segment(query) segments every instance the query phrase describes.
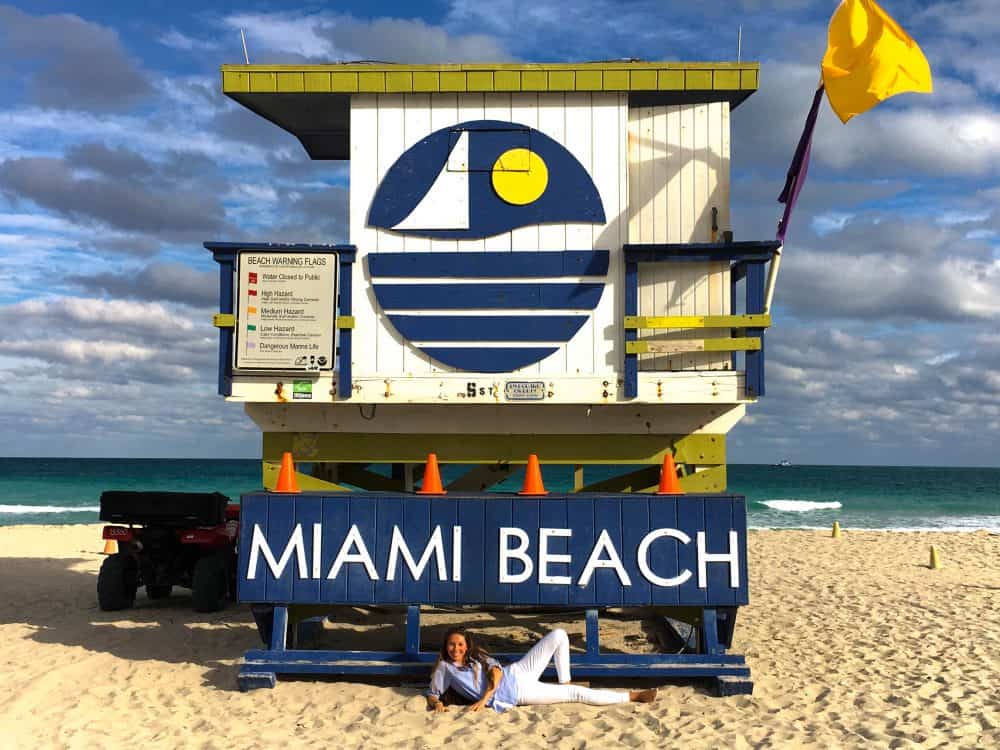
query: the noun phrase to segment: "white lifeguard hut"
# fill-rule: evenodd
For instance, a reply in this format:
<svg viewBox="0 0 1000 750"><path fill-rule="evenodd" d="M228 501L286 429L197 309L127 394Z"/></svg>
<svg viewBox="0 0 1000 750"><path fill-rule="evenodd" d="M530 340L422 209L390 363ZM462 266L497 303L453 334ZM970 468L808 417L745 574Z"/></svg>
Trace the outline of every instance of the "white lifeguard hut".
<svg viewBox="0 0 1000 750"><path fill-rule="evenodd" d="M778 243L733 241L730 223L730 115L758 87L757 63L606 62L570 64L403 65L374 63L286 66L232 65L222 67L223 93L297 137L314 160L350 160L350 224L347 244L205 243L221 264L220 394L240 403L262 431L265 486L272 486L284 450L314 467L302 487L410 490L428 452L469 470L450 485L459 490L487 490L533 453L545 464L573 465L575 490L637 491L654 486L666 452L681 466L681 486L692 492L722 492L726 485L726 435L763 392L764 273ZM631 466L600 482L587 481L586 465ZM370 464L393 464L391 477L370 470Z"/></svg>

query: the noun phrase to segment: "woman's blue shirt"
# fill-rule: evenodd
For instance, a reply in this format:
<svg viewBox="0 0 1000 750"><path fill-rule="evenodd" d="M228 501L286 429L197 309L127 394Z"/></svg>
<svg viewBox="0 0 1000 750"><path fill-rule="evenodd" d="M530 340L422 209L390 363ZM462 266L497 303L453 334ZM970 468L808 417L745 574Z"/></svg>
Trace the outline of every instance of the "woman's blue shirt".
<svg viewBox="0 0 1000 750"><path fill-rule="evenodd" d="M444 660L439 661L432 675L428 695L439 697L450 687L467 699L474 702L480 700L488 686L488 672L494 666L500 666L496 660L488 657L486 666L474 662L464 666L459 666ZM496 691L486 705L500 713L516 704L516 688L514 680L506 668L502 668L503 675Z"/></svg>

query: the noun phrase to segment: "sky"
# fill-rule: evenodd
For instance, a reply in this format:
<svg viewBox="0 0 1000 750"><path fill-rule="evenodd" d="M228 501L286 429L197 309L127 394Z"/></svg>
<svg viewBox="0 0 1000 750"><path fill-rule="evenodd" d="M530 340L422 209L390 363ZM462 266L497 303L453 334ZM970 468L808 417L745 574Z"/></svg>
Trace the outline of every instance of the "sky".
<svg viewBox="0 0 1000 750"><path fill-rule="evenodd" d="M241 27L253 63L320 63L359 59L399 62L562 61L621 59L725 61L737 58L737 29L742 25L742 59L761 62L760 89L732 114L732 213L736 239L770 239L780 214L777 197L816 85L834 0L738 0L691 4L690 0L433 0L429 2L248 2L232 5L205 0L65 2L36 0L0 6L0 456L260 457L260 432L237 405L216 396L218 273L203 240L347 242L347 162L311 162L295 138L222 96L218 65L242 62ZM920 42L934 72L934 95L901 95L843 126L824 102L817 128L809 177L786 240L767 345L767 394L730 435L727 458L734 463L946 465L1000 466L1000 47L996 0L883 0L882 5Z"/></svg>

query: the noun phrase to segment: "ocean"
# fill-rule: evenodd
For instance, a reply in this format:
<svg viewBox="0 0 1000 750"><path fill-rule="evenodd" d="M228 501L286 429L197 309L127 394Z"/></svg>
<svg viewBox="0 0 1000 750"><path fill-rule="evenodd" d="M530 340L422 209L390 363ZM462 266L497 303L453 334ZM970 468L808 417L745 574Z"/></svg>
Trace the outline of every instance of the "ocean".
<svg viewBox="0 0 1000 750"><path fill-rule="evenodd" d="M969 531L984 529L1000 533L1000 468L963 468L734 465L729 465L729 492L747 496L749 525L754 528L829 528L836 519L843 528L874 529ZM235 499L242 493L261 488L259 460L14 458L0 458L0 525L97 523L100 492L107 490L218 491ZM547 488L552 492L572 486L570 467L544 467ZM513 491L520 487L520 477L514 475L499 488ZM588 470L588 482L602 478L597 470ZM445 467L445 482L455 467Z"/></svg>

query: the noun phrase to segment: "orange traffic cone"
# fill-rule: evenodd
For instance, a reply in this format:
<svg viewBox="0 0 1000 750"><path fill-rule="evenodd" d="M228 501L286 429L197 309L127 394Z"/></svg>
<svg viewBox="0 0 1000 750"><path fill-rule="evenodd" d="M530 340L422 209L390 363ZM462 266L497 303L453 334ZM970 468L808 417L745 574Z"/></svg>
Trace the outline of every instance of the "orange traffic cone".
<svg viewBox="0 0 1000 750"><path fill-rule="evenodd" d="M658 490L656 494L661 495L668 495L683 494L683 490L681 489L673 456L672 454L666 452L662 465Z"/></svg>
<svg viewBox="0 0 1000 750"><path fill-rule="evenodd" d="M116 540L112 539L106 539L104 546L103 554L108 555L113 555L118 553L118 545Z"/></svg>
<svg viewBox="0 0 1000 750"><path fill-rule="evenodd" d="M437 460L436 453L429 453L427 459L421 488L417 490L417 494L426 495L445 495L446 493L443 487Z"/></svg>
<svg viewBox="0 0 1000 750"><path fill-rule="evenodd" d="M529 454L523 489L517 494L522 495L536 496L549 494L544 487L538 458L536 454Z"/></svg>
<svg viewBox="0 0 1000 750"><path fill-rule="evenodd" d="M291 452L284 452L282 458L280 469L274 492L279 493L300 493L301 491L297 484L296 473L293 458Z"/></svg>

